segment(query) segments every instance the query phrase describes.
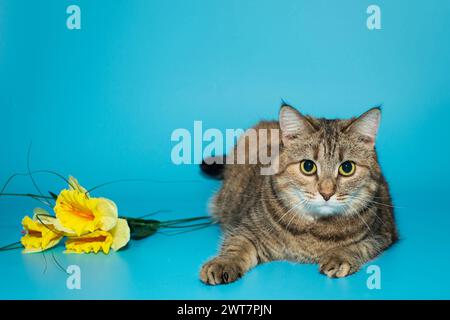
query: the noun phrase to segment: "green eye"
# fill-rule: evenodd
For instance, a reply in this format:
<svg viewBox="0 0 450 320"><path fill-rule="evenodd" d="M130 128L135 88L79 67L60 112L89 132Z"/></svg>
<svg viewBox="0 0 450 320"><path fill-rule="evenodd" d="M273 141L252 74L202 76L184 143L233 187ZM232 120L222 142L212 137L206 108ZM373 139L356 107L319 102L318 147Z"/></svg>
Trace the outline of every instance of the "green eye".
<svg viewBox="0 0 450 320"><path fill-rule="evenodd" d="M346 161L342 163L339 168L339 173L343 176L350 176L355 172L356 168L356 166L354 162L350 161Z"/></svg>
<svg viewBox="0 0 450 320"><path fill-rule="evenodd" d="M317 169L317 168L314 162L310 160L302 160L300 164L300 168L303 174L304 173L306 175L312 175L316 173Z"/></svg>

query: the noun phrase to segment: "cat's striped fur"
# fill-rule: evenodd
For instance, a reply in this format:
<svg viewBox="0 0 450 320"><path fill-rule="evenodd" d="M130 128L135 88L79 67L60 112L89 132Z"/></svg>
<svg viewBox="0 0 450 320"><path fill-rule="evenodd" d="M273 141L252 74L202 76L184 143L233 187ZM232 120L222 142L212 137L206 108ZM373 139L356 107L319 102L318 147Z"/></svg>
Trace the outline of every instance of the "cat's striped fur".
<svg viewBox="0 0 450 320"><path fill-rule="evenodd" d="M280 121L260 122L255 129L281 129L279 161L279 172L274 175L261 175L259 164L228 164L224 166L222 187L211 202L211 211L221 224L224 234L224 240L218 255L202 267L200 277L203 282L214 285L232 282L240 277L257 264L274 260L287 260L305 263L318 263L320 272L332 277L344 277L357 271L363 264L376 256L397 240L397 234L389 190L378 163L374 144L380 113L379 109L372 109L360 117L347 120L327 120L303 116L291 107L284 105L280 112ZM313 205L324 191L332 195L336 213L322 214L320 205ZM336 167L345 160L352 160L358 166L353 177L340 177ZM304 176L299 169L299 162L305 159L310 159L316 162L319 169L314 177Z"/></svg>

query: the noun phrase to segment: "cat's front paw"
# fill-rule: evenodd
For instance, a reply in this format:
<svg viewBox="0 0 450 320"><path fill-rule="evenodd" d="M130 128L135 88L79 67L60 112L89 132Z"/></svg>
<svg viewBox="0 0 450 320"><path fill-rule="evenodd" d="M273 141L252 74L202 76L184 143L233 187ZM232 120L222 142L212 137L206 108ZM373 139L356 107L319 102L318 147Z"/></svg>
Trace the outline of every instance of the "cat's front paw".
<svg viewBox="0 0 450 320"><path fill-rule="evenodd" d="M202 282L212 285L225 284L232 282L240 278L243 274L242 268L240 267L238 263L231 259L217 257L204 264L200 272L200 278Z"/></svg>
<svg viewBox="0 0 450 320"><path fill-rule="evenodd" d="M354 273L359 270L359 266L346 257L338 255L328 255L319 260L319 269L320 273L324 274L331 278L340 278L345 277Z"/></svg>

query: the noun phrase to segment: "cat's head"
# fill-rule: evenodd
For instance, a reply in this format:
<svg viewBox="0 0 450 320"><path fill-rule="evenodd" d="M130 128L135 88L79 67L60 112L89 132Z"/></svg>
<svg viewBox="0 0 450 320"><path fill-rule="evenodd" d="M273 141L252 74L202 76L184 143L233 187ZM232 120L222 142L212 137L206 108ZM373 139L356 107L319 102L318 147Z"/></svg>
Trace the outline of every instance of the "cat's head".
<svg viewBox="0 0 450 320"><path fill-rule="evenodd" d="M281 131L280 171L275 177L281 187L282 198L298 211L312 217L320 217L341 214L353 214L360 211L372 201L380 180L381 173L377 160L375 148L375 140L380 120L381 113L379 108L373 108L356 118L345 120L335 120L321 119L305 116L290 106L284 104L280 110L279 122Z"/></svg>

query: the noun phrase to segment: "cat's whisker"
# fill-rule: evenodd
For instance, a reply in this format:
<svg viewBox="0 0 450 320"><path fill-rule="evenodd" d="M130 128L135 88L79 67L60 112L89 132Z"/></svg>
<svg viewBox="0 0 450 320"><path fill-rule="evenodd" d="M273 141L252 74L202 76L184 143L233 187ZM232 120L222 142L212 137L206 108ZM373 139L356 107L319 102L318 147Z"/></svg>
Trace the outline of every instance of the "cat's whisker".
<svg viewBox="0 0 450 320"><path fill-rule="evenodd" d="M368 231L372 234L374 234L371 229L367 222L366 222L360 214L359 212L356 212L356 216L358 216L358 217L364 224L367 227ZM349 210L348 209L344 209L344 214L348 214L349 212Z"/></svg>
<svg viewBox="0 0 450 320"><path fill-rule="evenodd" d="M362 206L363 211L365 209L369 210L369 212L374 214L375 218L376 218L385 226L386 226L385 222L378 216L375 210L373 210L373 207L371 207L366 203L363 202L364 199L355 198ZM359 214L359 212L356 213Z"/></svg>
<svg viewBox="0 0 450 320"><path fill-rule="evenodd" d="M373 233L370 227L367 222L366 222L362 216L358 211L357 214L357 215L361 220L367 227L369 231L369 232L373 234Z"/></svg>
<svg viewBox="0 0 450 320"><path fill-rule="evenodd" d="M300 201L294 205L283 214L277 221L277 223L281 222L286 215L293 210L303 204L306 200L305 199ZM274 226L273 225L269 225L266 229L267 232L271 232L274 228ZM293 213L294 218L296 214L295 212L294 212Z"/></svg>
<svg viewBox="0 0 450 320"><path fill-rule="evenodd" d="M379 202L372 200L369 198L365 199L365 198L352 195L352 196L349 197L352 199L357 199L364 202L372 203L378 205L380 205L392 208L405 208L403 207L395 206Z"/></svg>
<svg viewBox="0 0 450 320"><path fill-rule="evenodd" d="M306 199L303 199L293 206L283 214L279 220L277 221L278 223L282 221L282 220L288 213L297 208L301 205L306 202Z"/></svg>
<svg viewBox="0 0 450 320"><path fill-rule="evenodd" d="M240 196L253 199L264 200L277 200L279 199L290 200L286 197L285 197L278 195L273 197L261 196L258 194L253 194L239 193L239 197Z"/></svg>
<svg viewBox="0 0 450 320"><path fill-rule="evenodd" d="M293 215L292 213L292 216L288 223L286 227L286 229L289 229L289 226L290 224L296 216L296 215L295 211ZM308 202L306 199L302 202L301 202L296 206L297 208L301 205Z"/></svg>

